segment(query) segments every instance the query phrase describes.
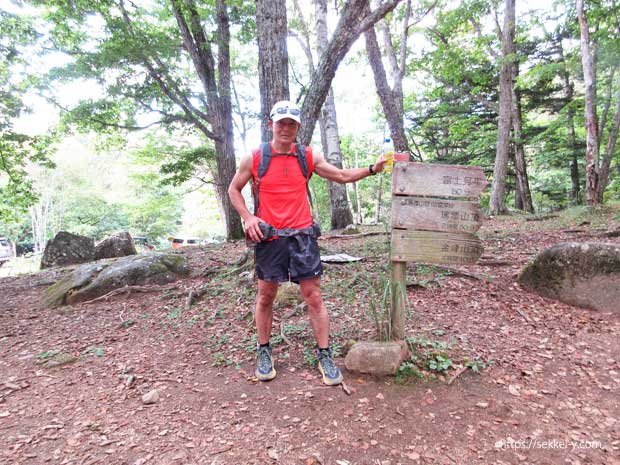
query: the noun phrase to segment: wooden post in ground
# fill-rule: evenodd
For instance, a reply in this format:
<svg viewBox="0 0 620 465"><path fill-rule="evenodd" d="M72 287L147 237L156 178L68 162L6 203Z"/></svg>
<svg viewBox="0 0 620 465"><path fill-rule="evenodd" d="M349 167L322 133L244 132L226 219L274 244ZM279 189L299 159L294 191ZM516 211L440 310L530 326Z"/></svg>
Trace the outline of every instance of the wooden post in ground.
<svg viewBox="0 0 620 465"><path fill-rule="evenodd" d="M392 261L391 278L391 295L392 299L391 306L391 340L402 340L405 336L405 312L407 307L406 276L406 262L396 261Z"/></svg>
<svg viewBox="0 0 620 465"><path fill-rule="evenodd" d="M475 167L404 162L395 162L392 181L391 296L391 340L402 340L405 336L405 311L407 307L406 278L406 262L465 264L475 263L482 253L482 243L474 234L481 226L483 214L479 204L479 195L486 185L487 181L481 168Z"/></svg>

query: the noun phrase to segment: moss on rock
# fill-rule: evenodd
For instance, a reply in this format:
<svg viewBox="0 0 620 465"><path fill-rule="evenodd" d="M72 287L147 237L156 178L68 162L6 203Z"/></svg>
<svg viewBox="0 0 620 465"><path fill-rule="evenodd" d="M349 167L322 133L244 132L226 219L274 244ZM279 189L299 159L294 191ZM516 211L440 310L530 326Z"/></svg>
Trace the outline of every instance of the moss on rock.
<svg viewBox="0 0 620 465"><path fill-rule="evenodd" d="M533 262L526 266L519 276L519 283L525 288L544 296L560 300L570 304L591 308L605 310L617 310L620 297L620 247L610 244L588 242L590 243L560 243L545 250L536 257Z"/></svg>

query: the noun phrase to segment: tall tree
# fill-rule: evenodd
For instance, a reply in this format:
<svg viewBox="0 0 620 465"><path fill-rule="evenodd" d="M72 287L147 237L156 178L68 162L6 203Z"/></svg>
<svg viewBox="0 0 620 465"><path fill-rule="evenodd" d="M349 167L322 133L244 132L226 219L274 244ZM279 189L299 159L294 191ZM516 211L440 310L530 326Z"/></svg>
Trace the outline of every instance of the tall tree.
<svg viewBox="0 0 620 465"><path fill-rule="evenodd" d="M322 107L338 67L340 63L352 45L358 37L396 7L401 0L385 0L379 3L373 11L368 10L369 0L348 0L341 11L338 23L326 48L319 60L305 96L302 107L302 125L299 136L300 142L307 145L310 141Z"/></svg>
<svg viewBox="0 0 620 465"><path fill-rule="evenodd" d="M374 11L369 11L369 0L350 0L344 6L340 14L339 20L333 35L322 51L306 92L302 107L302 123L298 138L300 143L308 145L311 141L315 126L329 91L338 66L354 42L360 35L397 6L400 0L387 0L379 4ZM346 190L343 201L339 197L336 203L337 211L332 211L332 224L342 216L344 212L348 211L347 220L352 219L346 200ZM284 66L281 60L259 60L259 67L276 66ZM283 28L282 23L271 17L271 21L256 25L259 27ZM283 84L266 81L264 91L273 94L271 88ZM266 115L270 110L270 106L273 102L268 103L261 100L261 112ZM286 49L278 48L274 50L265 50L264 53L282 54L287 53ZM269 34L265 31L258 31L259 36ZM281 34L282 32L270 31L271 34ZM279 74L284 76L284 71Z"/></svg>
<svg viewBox="0 0 620 465"><path fill-rule="evenodd" d="M515 156L516 194L519 199L519 208L527 212L533 213L534 211L528 178L527 168L523 136L523 123L520 92L513 85L512 89L511 116L513 129ZM517 67L515 64L514 68L516 71ZM516 73L514 79L516 81Z"/></svg>
<svg viewBox="0 0 620 465"><path fill-rule="evenodd" d="M153 2L146 8L126 0L81 2L66 2L62 0L33 0L34 4L44 8L46 17L53 26L50 33L53 48L64 52L72 60L68 65L52 70L51 77L59 79L89 79L102 85L104 95L101 99L84 101L71 110L69 116L74 124L103 131L113 128L125 130L142 129L136 123L136 115L143 113L158 114L162 117L152 124L192 127L213 144L216 155L212 181L228 238L243 237L240 218L230 203L226 188L235 172L231 100L230 23L229 8L225 0L197 4L194 0L175 0ZM239 8L235 8L235 19L241 23ZM92 37L97 37L98 47L92 48ZM103 31L93 30L93 24L100 24Z"/></svg>
<svg viewBox="0 0 620 465"><path fill-rule="evenodd" d="M498 124L497 145L489 207L489 213L494 216L506 212L505 201L505 186L510 146L510 135L512 110L513 68L515 49L514 39L515 31L515 0L505 0L504 22L502 38L502 65L500 73L499 123Z"/></svg>
<svg viewBox="0 0 620 465"><path fill-rule="evenodd" d="M411 152L404 128L403 93L403 80L406 70L408 49L407 45L412 9L411 0L405 2L399 41L400 50L395 49L392 39L392 32L386 20L379 21L376 27L381 31L384 43L384 53L387 57L389 65L392 84L391 88L388 82L381 51L376 34L375 27L369 28L364 35L368 60L373 73L376 90L388 125L395 149L400 152ZM424 17L433 8L434 4L424 12Z"/></svg>
<svg viewBox="0 0 620 465"><path fill-rule="evenodd" d="M568 141L567 141L570 154L570 160L569 164L570 168L571 186L570 198L573 204L577 204L579 199L580 187L579 168L577 156L577 139L575 133L575 110L573 105L574 91L574 86L570 79L570 75L567 62L562 43L562 39L565 34L560 34L552 39L557 48L561 65L560 73L563 86L563 103L566 113L566 118Z"/></svg>
<svg viewBox="0 0 620 465"><path fill-rule="evenodd" d="M52 139L48 137L33 137L14 131L13 120L21 115L26 108L23 102L23 96L28 87L27 81L21 72L14 72L21 67L28 68L28 53L39 47L40 37L29 20L0 10L0 214L0 222L7 222L17 221L20 212L25 211L36 202L37 194L26 170L28 164L53 165L49 160L49 153L52 148Z"/></svg>
<svg viewBox="0 0 620 465"><path fill-rule="evenodd" d="M339 168L343 168L335 101L333 91L330 86L322 111L323 126L322 131L325 141L324 151L326 159L329 163ZM345 227L353 222L353 217L350 209L345 185L328 181L328 185L331 208L331 229L339 229ZM316 30L318 55L321 56L327 48L328 42L327 15L327 0L315 0Z"/></svg>
<svg viewBox="0 0 620 465"><path fill-rule="evenodd" d="M288 32L286 0L256 0L256 19L259 65L259 86L261 102L261 133L263 142L271 139L267 123L269 119L269 112L275 102L289 99L288 51L286 41Z"/></svg>
<svg viewBox="0 0 620 465"><path fill-rule="evenodd" d="M590 44L588 24L584 9L584 4L583 0L576 0L576 5L577 13L580 29L580 35L581 55L585 88L585 115L586 137L586 181L585 192L587 205L594 205L600 202L597 197L599 178L598 166L599 160L599 143L596 106L596 84L594 67L590 50Z"/></svg>

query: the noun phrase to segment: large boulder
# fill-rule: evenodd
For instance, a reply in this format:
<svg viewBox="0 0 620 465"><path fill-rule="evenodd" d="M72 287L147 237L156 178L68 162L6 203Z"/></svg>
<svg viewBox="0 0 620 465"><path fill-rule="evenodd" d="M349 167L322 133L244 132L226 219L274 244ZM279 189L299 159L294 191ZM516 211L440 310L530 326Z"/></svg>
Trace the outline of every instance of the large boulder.
<svg viewBox="0 0 620 465"><path fill-rule="evenodd" d="M113 260L102 261L83 265L48 288L44 293L43 300L48 307L55 307L67 304L72 304L93 299L106 294L112 290L126 286L145 284L163 284L171 282L189 274L189 269L186 257L182 255L170 253L153 253L149 254L129 256Z"/></svg>
<svg viewBox="0 0 620 465"><path fill-rule="evenodd" d="M95 260L122 257L132 255L136 255L137 253L133 238L131 236L128 232L119 232L99 242L95 247Z"/></svg>
<svg viewBox="0 0 620 465"><path fill-rule="evenodd" d="M605 311L620 311L620 246L609 244L591 243L561 243L553 246L540 253L521 273L519 277L519 283L525 288L542 296L558 300L576 306Z"/></svg>
<svg viewBox="0 0 620 465"><path fill-rule="evenodd" d="M278 288L276 297L274 301L273 308L277 310L289 307L293 307L303 302L303 299L299 285L291 282L283 282Z"/></svg>
<svg viewBox="0 0 620 465"><path fill-rule="evenodd" d="M345 365L347 370L370 374L379 376L392 375L396 373L402 362L409 358L409 353L406 341L396 341L394 342L357 342L350 348L345 358Z"/></svg>
<svg viewBox="0 0 620 465"><path fill-rule="evenodd" d="M41 261L41 269L59 266L65 266L79 264L93 261L95 256L95 248L93 239L63 231L61 231L51 240L46 245Z"/></svg>

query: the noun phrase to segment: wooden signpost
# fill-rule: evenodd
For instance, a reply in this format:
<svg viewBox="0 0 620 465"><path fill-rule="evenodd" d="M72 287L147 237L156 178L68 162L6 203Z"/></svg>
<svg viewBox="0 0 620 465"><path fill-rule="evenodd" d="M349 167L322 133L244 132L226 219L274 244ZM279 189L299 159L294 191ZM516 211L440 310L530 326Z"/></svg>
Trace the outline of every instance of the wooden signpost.
<svg viewBox="0 0 620 465"><path fill-rule="evenodd" d="M391 249L392 271L392 339L404 339L404 310L406 306L406 261L445 264L468 264L475 263L484 251L481 242L474 234L481 226L483 214L479 204L479 195L488 183L481 168L460 166L406 162L396 162L393 169L392 198L392 234Z"/></svg>

